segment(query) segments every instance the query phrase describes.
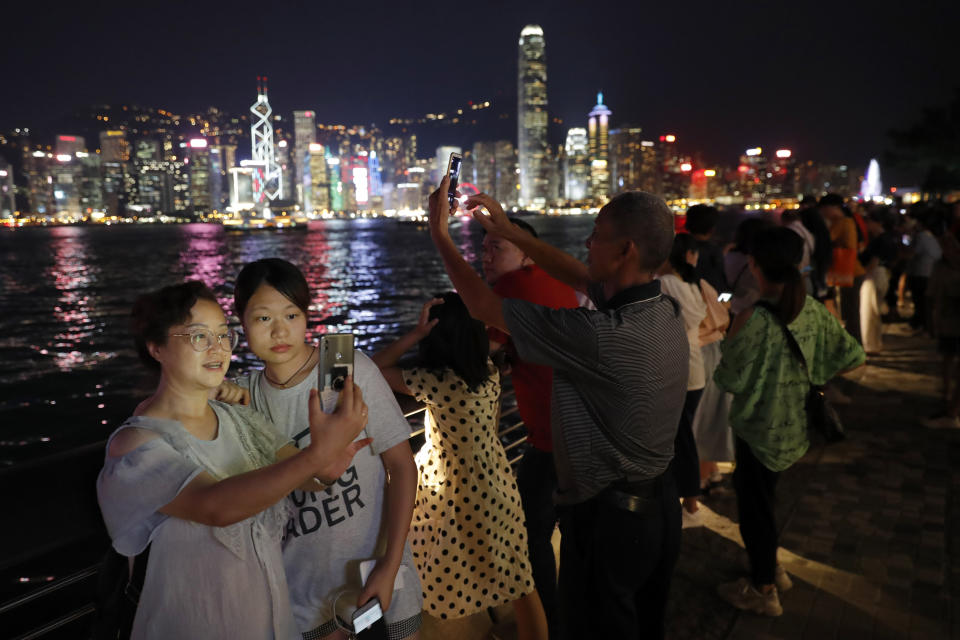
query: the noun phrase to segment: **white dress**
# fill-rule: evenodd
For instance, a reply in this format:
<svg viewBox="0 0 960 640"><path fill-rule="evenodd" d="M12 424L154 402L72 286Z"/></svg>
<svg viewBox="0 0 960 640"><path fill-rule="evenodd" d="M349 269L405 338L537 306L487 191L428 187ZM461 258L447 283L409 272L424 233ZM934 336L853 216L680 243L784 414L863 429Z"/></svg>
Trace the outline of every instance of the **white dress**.
<svg viewBox="0 0 960 640"><path fill-rule="evenodd" d="M151 545L144 583L131 635L133 639L212 638L299 638L292 616L280 548L281 537L288 514L286 500L242 521L226 527L213 527L165 515L157 511L175 498L196 476L205 471L220 479L262 467L274 461L274 452L286 443L264 418L250 409L211 402L219 422L217 438L208 442L193 437L179 422L140 416L130 418L112 434L106 448L119 431L133 427L153 431L160 436L119 457L107 457L97 481L98 500L115 550L124 555L135 556Z"/></svg>

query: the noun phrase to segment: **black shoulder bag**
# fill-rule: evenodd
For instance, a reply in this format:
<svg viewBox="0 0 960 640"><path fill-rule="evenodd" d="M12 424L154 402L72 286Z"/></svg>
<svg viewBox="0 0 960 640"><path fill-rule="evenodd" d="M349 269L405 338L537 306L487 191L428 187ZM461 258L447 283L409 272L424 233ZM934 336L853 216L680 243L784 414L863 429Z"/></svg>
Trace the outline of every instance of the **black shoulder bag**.
<svg viewBox="0 0 960 640"><path fill-rule="evenodd" d="M808 430L811 436L818 436L828 444L842 441L846 438L846 434L838 414L826 399L823 386L811 383L805 402L805 408L807 416ZM779 316L779 311L775 306L763 301L757 301L754 306L762 307L771 313L783 330L789 348L806 373L809 381L809 373L806 360L799 345L787 326Z"/></svg>
<svg viewBox="0 0 960 640"><path fill-rule="evenodd" d="M132 572L129 558L118 553L111 547L105 555L98 574L98 583L96 597L96 613L90 636L92 640L125 640L129 638L145 577L150 548L149 544L145 550L134 558Z"/></svg>

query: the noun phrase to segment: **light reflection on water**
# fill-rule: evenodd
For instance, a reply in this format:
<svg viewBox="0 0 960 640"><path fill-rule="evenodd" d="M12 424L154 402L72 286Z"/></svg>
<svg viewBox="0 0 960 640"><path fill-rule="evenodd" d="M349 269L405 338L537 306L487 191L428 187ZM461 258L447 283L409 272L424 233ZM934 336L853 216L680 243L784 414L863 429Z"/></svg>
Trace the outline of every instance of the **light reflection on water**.
<svg viewBox="0 0 960 640"><path fill-rule="evenodd" d="M228 316L232 316L232 291L236 275L246 262L266 257L282 257L301 267L313 293L308 331L312 339L326 332L354 331L361 349L375 350L416 322L422 302L451 286L425 229L384 219L313 221L308 229L274 232L231 233L216 225L193 224L180 226L27 228L0 231L0 388L0 466L103 439L156 384L138 361L128 334L129 309L139 293L197 277L212 287ZM582 243L592 225L592 217L538 218L532 220L544 239L583 257ZM478 266L481 229L473 222L452 229L452 236L467 258ZM257 365L242 343L233 359L232 375Z"/></svg>

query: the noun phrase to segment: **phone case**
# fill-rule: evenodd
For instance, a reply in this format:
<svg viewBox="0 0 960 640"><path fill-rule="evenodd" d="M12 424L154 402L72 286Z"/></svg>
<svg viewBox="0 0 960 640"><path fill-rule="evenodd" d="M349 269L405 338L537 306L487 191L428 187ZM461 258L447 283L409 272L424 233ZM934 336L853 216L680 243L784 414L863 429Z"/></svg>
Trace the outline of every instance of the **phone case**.
<svg viewBox="0 0 960 640"><path fill-rule="evenodd" d="M342 390L346 377L353 374L354 356L354 336L351 332L342 334L329 334L321 337L320 344L320 391L331 389L337 391Z"/></svg>

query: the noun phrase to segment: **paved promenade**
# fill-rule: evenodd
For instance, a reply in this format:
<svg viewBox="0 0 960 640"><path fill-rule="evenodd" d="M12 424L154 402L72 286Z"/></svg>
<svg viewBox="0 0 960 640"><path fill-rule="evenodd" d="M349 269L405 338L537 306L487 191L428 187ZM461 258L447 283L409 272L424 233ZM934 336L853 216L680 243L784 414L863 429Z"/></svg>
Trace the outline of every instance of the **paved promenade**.
<svg viewBox="0 0 960 640"><path fill-rule="evenodd" d="M960 550L960 497L952 490L960 488L960 432L927 430L918 421L939 410L940 365L932 340L908 336L903 324L886 325L885 352L842 382L842 390L853 398L850 405L837 407L850 434L845 443L812 449L801 461L782 474L778 486L777 517L781 532L781 561L793 578L794 588L781 596L784 613L780 618L763 618L733 609L715 595L715 585L744 575L745 555L736 522L734 493L708 498L696 519L684 529L681 557L675 572L669 612L668 637L676 639L759 639L960 638L960 615L955 604L960 596L960 564L952 560ZM451 638L462 640L516 637L509 608L500 608L498 623L483 615L444 624L428 618L423 631L424 640Z"/></svg>

